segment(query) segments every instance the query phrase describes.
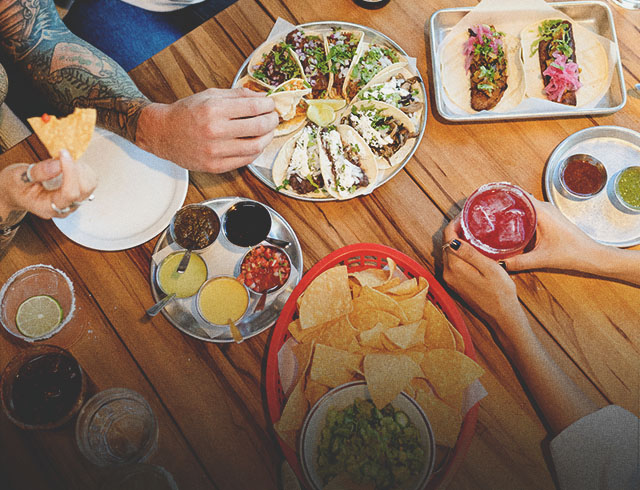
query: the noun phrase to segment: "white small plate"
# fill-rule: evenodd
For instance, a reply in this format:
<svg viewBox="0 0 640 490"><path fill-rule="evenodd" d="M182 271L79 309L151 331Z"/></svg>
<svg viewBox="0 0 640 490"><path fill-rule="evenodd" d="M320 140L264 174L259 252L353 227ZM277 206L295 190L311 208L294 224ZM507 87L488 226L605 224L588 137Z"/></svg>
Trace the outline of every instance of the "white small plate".
<svg viewBox="0 0 640 490"><path fill-rule="evenodd" d="M371 399L366 383L362 381L357 381L339 386L325 394L312 408L307 415L300 434L299 451L301 464L306 478L314 490L322 489L323 483L317 471L318 450L321 440L321 433L326 424L327 413L330 408L341 410L351 405L357 398L364 399ZM425 488L433 470L435 455L435 444L432 429L426 416L418 404L402 391L391 403L394 409L404 412L410 421L417 429L421 444L425 450L426 462L419 475L401 487L401 490L416 490Z"/></svg>
<svg viewBox="0 0 640 490"><path fill-rule="evenodd" d="M92 202L85 202L78 210L67 217L53 219L55 225L69 238L79 244L96 250L111 251L127 249L144 243L156 236L166 228L175 212L181 207L185 199L189 182L187 170L143 150L118 135L96 127L90 146L80 159L93 168L98 177L98 186L94 192L95 198Z"/></svg>

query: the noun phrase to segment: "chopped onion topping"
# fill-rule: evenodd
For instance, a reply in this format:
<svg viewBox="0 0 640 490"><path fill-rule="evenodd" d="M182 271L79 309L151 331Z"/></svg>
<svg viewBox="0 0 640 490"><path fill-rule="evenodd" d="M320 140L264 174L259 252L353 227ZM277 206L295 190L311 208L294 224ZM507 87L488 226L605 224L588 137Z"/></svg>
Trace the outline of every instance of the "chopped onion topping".
<svg viewBox="0 0 640 490"><path fill-rule="evenodd" d="M577 63L568 60L565 55L558 51L553 53L554 60L543 73L544 76L550 77L550 81L545 87L545 92L548 98L553 101L560 102L565 91L577 91L582 85L578 77L579 69Z"/></svg>

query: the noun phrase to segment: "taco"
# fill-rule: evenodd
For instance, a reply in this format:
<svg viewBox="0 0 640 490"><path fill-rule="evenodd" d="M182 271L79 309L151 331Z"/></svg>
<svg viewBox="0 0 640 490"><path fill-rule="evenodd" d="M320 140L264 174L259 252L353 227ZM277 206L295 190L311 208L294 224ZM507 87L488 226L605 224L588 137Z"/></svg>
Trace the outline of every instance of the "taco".
<svg viewBox="0 0 640 490"><path fill-rule="evenodd" d="M411 150L411 138L416 137L415 126L408 116L400 110L387 104L375 101L357 101L351 107L351 111L343 117L341 122L350 126L358 132L374 154L378 168L387 168L401 162Z"/></svg>
<svg viewBox="0 0 640 490"><path fill-rule="evenodd" d="M405 68L398 73L390 77L385 74L374 77L358 94L356 99L361 100L373 100L388 104L399 109L407 115L413 123L416 128L419 126L425 105L424 100L424 95L419 77L414 75Z"/></svg>
<svg viewBox="0 0 640 490"><path fill-rule="evenodd" d="M328 63L324 40L321 34L310 32L305 32L299 29L295 29L286 36L285 41L291 48L296 55L303 69L304 76L311 88L311 99L323 98L327 96L331 85L332 77Z"/></svg>
<svg viewBox="0 0 640 490"><path fill-rule="evenodd" d="M354 61L359 54L364 34L362 31L354 31L338 29L334 28L330 34L325 34L325 44L329 65L333 78L331 88L331 98L338 98L343 97L343 88L349 72Z"/></svg>
<svg viewBox="0 0 640 490"><path fill-rule="evenodd" d="M362 88L373 79L373 77L383 72L390 76L398 72L408 64L406 58L393 48L380 44L371 44L363 43L359 57L352 65L343 88L343 97L348 100L353 99Z"/></svg>
<svg viewBox="0 0 640 490"><path fill-rule="evenodd" d="M312 123L308 123L305 127L289 139L280 150L274 162L272 177L277 190L286 189L302 196L315 197L325 197L324 184L320 161L318 138L319 128Z"/></svg>
<svg viewBox="0 0 640 490"><path fill-rule="evenodd" d="M605 50L598 38L590 31L578 25L562 19L547 19L535 23L522 31L521 35L528 96L543 98L566 105L580 107L600 99L606 93L609 72L608 61Z"/></svg>
<svg viewBox="0 0 640 490"><path fill-rule="evenodd" d="M472 113L484 110L491 110L497 112L505 112L514 108L521 102L525 95L524 70L519 56L520 44L517 38L498 31L494 26L483 24L476 24L455 36L443 46L440 58L442 62L440 67L444 90L451 101L466 112Z"/></svg>
<svg viewBox="0 0 640 490"><path fill-rule="evenodd" d="M257 48L250 61L247 68L248 72L252 77L273 88L280 86L283 83L294 78L303 78L303 70L298 59L289 46L285 41L267 41Z"/></svg>
<svg viewBox="0 0 640 490"><path fill-rule="evenodd" d="M373 154L362 138L352 127L345 125L340 125L319 129L319 151L322 174L327 192L332 196L341 199L348 199L371 192L375 186L378 171Z"/></svg>
<svg viewBox="0 0 640 490"><path fill-rule="evenodd" d="M279 124L275 131L275 136L285 135L294 131L305 123L307 106L303 99L304 96L308 95L311 91L309 84L301 78L295 78L287 81L275 88L270 89L251 77L245 76L239 80L236 86L241 86L254 91L262 92L266 92L268 97L272 98L275 105L275 109L279 116Z"/></svg>

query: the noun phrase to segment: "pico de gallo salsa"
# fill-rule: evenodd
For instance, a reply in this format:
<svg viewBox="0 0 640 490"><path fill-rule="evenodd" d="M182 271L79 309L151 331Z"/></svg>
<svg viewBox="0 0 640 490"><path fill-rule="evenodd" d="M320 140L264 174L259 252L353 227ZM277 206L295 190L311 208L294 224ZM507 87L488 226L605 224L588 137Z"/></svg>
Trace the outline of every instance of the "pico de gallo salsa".
<svg viewBox="0 0 640 490"><path fill-rule="evenodd" d="M273 247L260 245L248 252L241 265L241 271L238 279L254 292L261 293L278 288L285 284L289 277L291 269L289 258L283 251Z"/></svg>

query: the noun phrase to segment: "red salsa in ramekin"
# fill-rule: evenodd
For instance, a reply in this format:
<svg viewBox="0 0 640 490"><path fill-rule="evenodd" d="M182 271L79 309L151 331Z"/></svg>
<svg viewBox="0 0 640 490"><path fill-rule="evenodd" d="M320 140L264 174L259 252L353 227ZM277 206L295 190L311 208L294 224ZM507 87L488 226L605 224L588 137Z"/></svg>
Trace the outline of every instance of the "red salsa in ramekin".
<svg viewBox="0 0 640 490"><path fill-rule="evenodd" d="M262 293L277 289L285 284L289 277L291 270L291 266L289 258L284 251L276 247L260 245L250 250L245 256L241 264L238 279L245 284L248 288L257 293Z"/></svg>

